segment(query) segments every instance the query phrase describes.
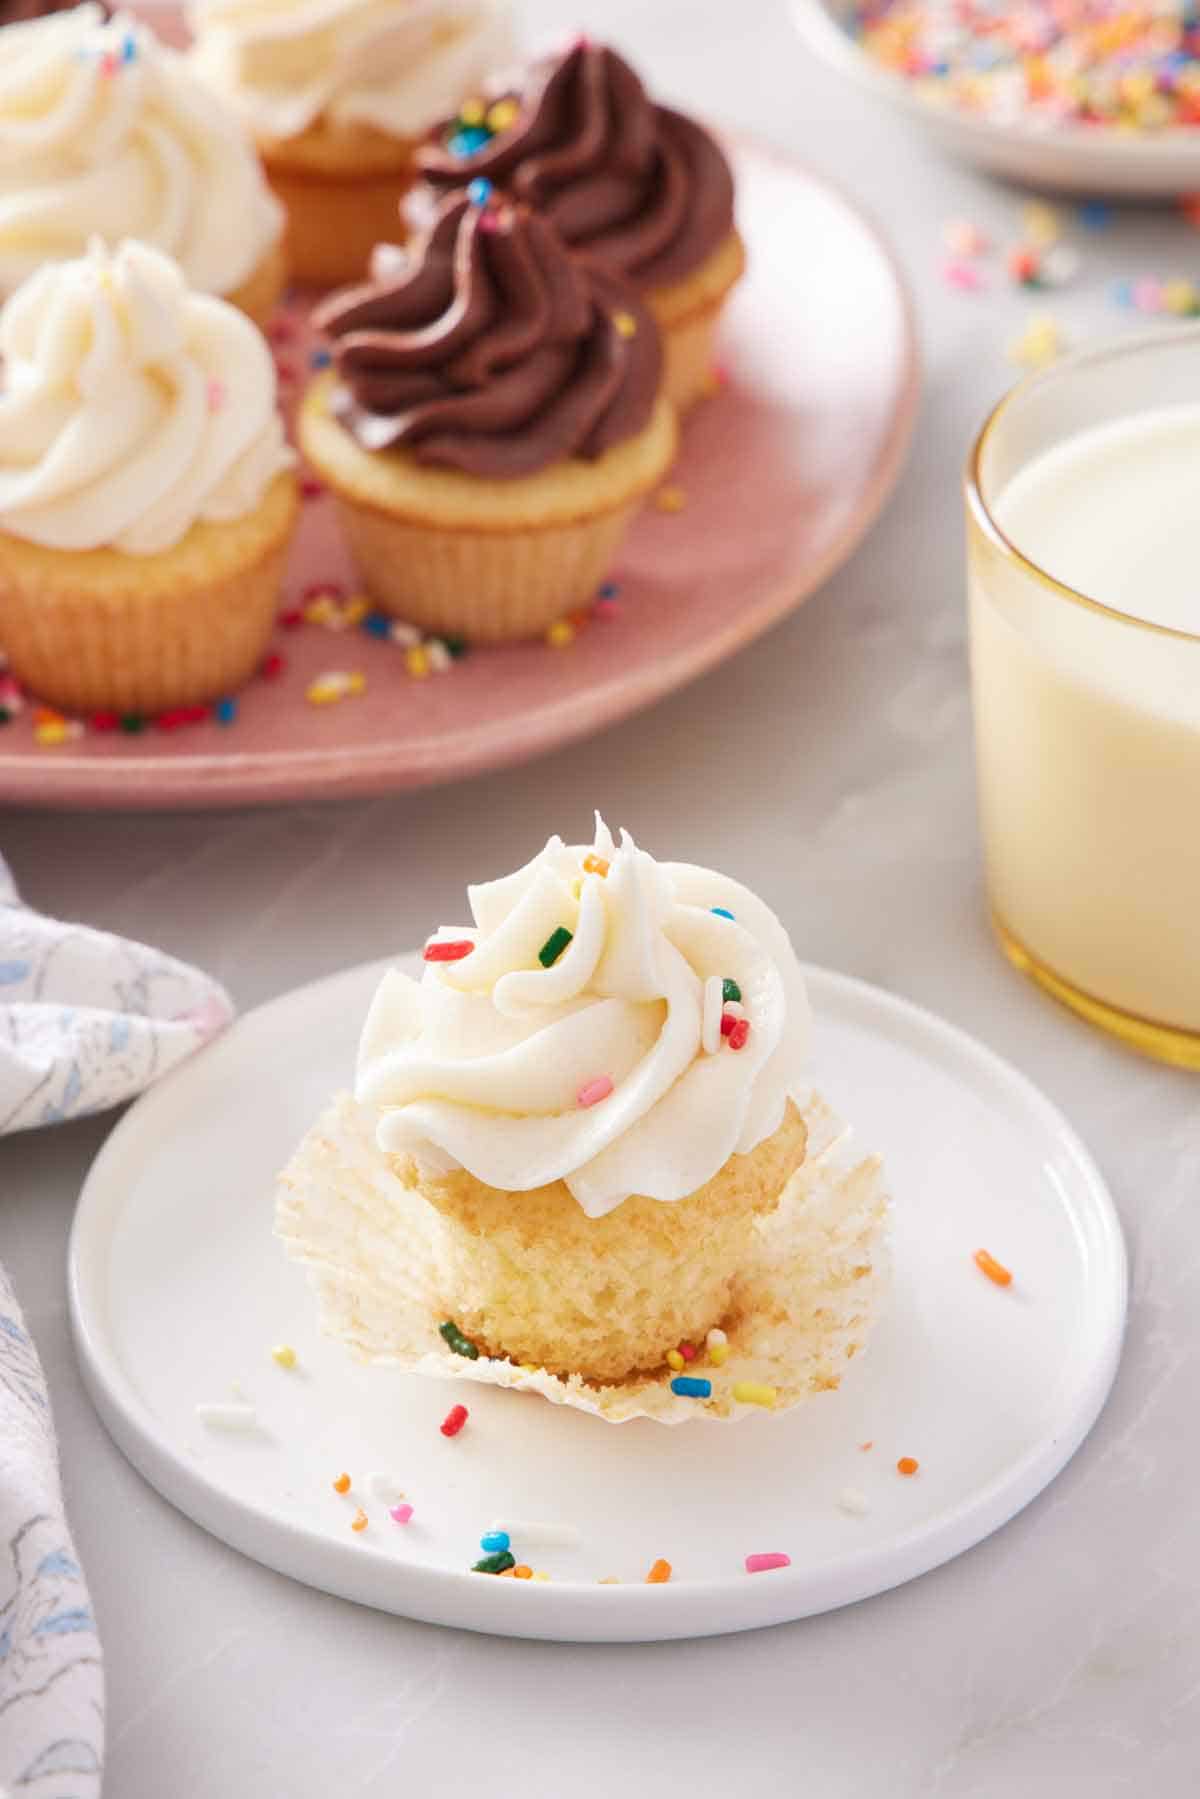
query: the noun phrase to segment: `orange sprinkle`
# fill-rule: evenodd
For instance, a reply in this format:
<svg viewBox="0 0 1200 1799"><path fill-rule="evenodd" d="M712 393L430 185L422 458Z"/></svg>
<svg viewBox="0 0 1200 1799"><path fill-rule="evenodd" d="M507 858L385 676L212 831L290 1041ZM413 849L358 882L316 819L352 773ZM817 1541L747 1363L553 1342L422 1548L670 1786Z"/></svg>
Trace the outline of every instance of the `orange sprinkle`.
<svg viewBox="0 0 1200 1799"><path fill-rule="evenodd" d="M1000 1287L1008 1287L1014 1278L1009 1270L993 1258L985 1248L975 1251L974 1260L977 1266L986 1277Z"/></svg>
<svg viewBox="0 0 1200 1799"><path fill-rule="evenodd" d="M351 1476L347 1473L341 1473L332 1483L334 1491L340 1494L344 1494L350 1490L351 1484Z"/></svg>
<svg viewBox="0 0 1200 1799"><path fill-rule="evenodd" d="M594 873L604 878L609 874L610 866L609 860L591 853L585 857L582 865L585 873Z"/></svg>
<svg viewBox="0 0 1200 1799"><path fill-rule="evenodd" d="M870 1451L874 1446L873 1440L869 1440L858 1445L860 1451L865 1452Z"/></svg>
<svg viewBox="0 0 1200 1799"><path fill-rule="evenodd" d="M672 1569L670 1562L660 1558L653 1565L646 1578L646 1584L662 1584L667 1582L671 1579Z"/></svg>
<svg viewBox="0 0 1200 1799"><path fill-rule="evenodd" d="M899 1459L896 1465L898 1473L906 1477L914 1476L918 1472L919 1462L914 1458L905 1456Z"/></svg>
<svg viewBox="0 0 1200 1799"><path fill-rule="evenodd" d="M515 1579L526 1580L532 1579L533 1571L531 1567L521 1564L517 1564L511 1571Z"/></svg>
<svg viewBox="0 0 1200 1799"><path fill-rule="evenodd" d="M511 1578L515 1577L515 1568L510 1567L500 1570L497 1578Z"/></svg>
<svg viewBox="0 0 1200 1799"><path fill-rule="evenodd" d="M361 1532L367 1528L368 1522L368 1517L365 1511L360 1507L351 1522L351 1529L356 1532Z"/></svg>

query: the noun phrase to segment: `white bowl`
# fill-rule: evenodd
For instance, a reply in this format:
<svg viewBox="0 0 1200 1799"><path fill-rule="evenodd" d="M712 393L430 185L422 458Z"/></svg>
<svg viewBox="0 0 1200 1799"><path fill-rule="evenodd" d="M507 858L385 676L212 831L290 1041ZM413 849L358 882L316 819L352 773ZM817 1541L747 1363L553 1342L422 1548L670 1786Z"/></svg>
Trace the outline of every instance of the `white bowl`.
<svg viewBox="0 0 1200 1799"><path fill-rule="evenodd" d="M946 154L995 174L1040 188L1115 197L1169 198L1200 190L1200 128L1170 128L1137 136L1099 127L1001 123L937 105L922 97L907 77L882 65L861 48L843 23L851 11L850 0L791 0L793 18L804 41L821 59L906 116Z"/></svg>

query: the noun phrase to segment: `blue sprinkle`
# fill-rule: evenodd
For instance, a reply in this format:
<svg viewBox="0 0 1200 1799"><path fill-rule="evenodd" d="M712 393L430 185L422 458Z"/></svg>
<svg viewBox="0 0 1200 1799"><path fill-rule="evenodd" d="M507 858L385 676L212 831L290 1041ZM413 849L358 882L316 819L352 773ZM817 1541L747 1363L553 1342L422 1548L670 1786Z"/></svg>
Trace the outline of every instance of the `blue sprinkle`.
<svg viewBox="0 0 1200 1799"><path fill-rule="evenodd" d="M384 639L389 638L392 621L388 615L378 611L369 613L362 619L362 628L365 633L375 638Z"/></svg>
<svg viewBox="0 0 1200 1799"><path fill-rule="evenodd" d="M14 985L25 980L31 972L31 964L28 960L15 959L8 961L0 962L0 985Z"/></svg>
<svg viewBox="0 0 1200 1799"><path fill-rule="evenodd" d="M213 709L214 719L221 725L231 725L237 717L238 703L235 697L225 697L216 702Z"/></svg>
<svg viewBox="0 0 1200 1799"><path fill-rule="evenodd" d="M469 158L490 141L491 133L484 127L469 127L458 132L448 141L447 148L452 157Z"/></svg>
<svg viewBox="0 0 1200 1799"><path fill-rule="evenodd" d="M480 207L485 207L491 197L493 190L492 182L488 178L478 177L470 182L467 189L468 198L473 205Z"/></svg>
<svg viewBox="0 0 1200 1799"><path fill-rule="evenodd" d="M619 583L612 581L605 581L598 590L598 597L605 600L614 599L619 595L620 587Z"/></svg>
<svg viewBox="0 0 1200 1799"><path fill-rule="evenodd" d="M671 1391L678 1396L707 1399L711 1397L712 1384L709 1379L681 1375L672 1379L670 1383Z"/></svg>
<svg viewBox="0 0 1200 1799"><path fill-rule="evenodd" d="M121 53L123 61L127 64L133 63L136 59L138 53L136 40L132 34L128 34L123 41Z"/></svg>
<svg viewBox="0 0 1200 1799"><path fill-rule="evenodd" d="M1113 283L1110 289L1111 298L1116 305L1123 308L1130 308L1134 305L1133 282L1127 279L1122 279Z"/></svg>
<svg viewBox="0 0 1200 1799"><path fill-rule="evenodd" d="M502 1531L490 1531L480 1538L480 1547L486 1553L500 1553L510 1550L510 1538L509 1533Z"/></svg>
<svg viewBox="0 0 1200 1799"><path fill-rule="evenodd" d="M36 1637L65 1635L95 1630L94 1620L89 1610L83 1606L62 1612L38 1622L33 1628L32 1635Z"/></svg>
<svg viewBox="0 0 1200 1799"><path fill-rule="evenodd" d="M735 921L735 915L728 909L721 907L714 907L710 909L713 914L724 918L731 921Z"/></svg>
<svg viewBox="0 0 1200 1799"><path fill-rule="evenodd" d="M312 370L319 371L330 367L333 359L331 352L327 349L321 348L313 351L310 356L310 366Z"/></svg>
<svg viewBox="0 0 1200 1799"><path fill-rule="evenodd" d="M1080 221L1087 230L1102 231L1109 228L1113 221L1113 208L1109 203L1102 200L1095 199L1084 202L1079 209Z"/></svg>

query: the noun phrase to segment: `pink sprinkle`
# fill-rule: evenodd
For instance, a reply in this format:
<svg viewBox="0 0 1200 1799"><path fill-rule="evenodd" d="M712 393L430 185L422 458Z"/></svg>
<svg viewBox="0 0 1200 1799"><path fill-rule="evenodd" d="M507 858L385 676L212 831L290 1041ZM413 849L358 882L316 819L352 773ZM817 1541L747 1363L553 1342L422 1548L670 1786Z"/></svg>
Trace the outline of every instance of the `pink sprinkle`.
<svg viewBox="0 0 1200 1799"><path fill-rule="evenodd" d="M614 1090L614 1084L611 1078L606 1075L597 1077L583 1085L578 1091L577 1102L580 1109L588 1109L610 1096Z"/></svg>
<svg viewBox="0 0 1200 1799"><path fill-rule="evenodd" d="M494 234L499 230L500 222L500 214L494 210L486 210L479 215L477 228L483 234Z"/></svg>
<svg viewBox="0 0 1200 1799"><path fill-rule="evenodd" d="M1137 280L1132 290L1134 305L1137 310L1150 313L1156 313L1162 309L1162 292L1160 284L1152 278L1147 277Z"/></svg>
<svg viewBox="0 0 1200 1799"><path fill-rule="evenodd" d="M108 78L115 76L120 66L120 59L115 52L109 51L100 60L100 72L103 77Z"/></svg>
<svg viewBox="0 0 1200 1799"><path fill-rule="evenodd" d="M405 1503L390 1509L389 1515L397 1524L406 1525L412 1518L414 1509L412 1505Z"/></svg>
<svg viewBox="0 0 1200 1799"><path fill-rule="evenodd" d="M679 1352L687 1363L695 1359L697 1352L695 1346L687 1342L681 1342L679 1345Z"/></svg>
<svg viewBox="0 0 1200 1799"><path fill-rule="evenodd" d="M294 321L285 315L281 315L272 320L268 328L267 334L270 341L274 344L286 344L292 342L296 335L296 327Z"/></svg>
<svg viewBox="0 0 1200 1799"><path fill-rule="evenodd" d="M593 615L598 619L607 620L615 617L621 612L621 604L616 598L600 598L593 605Z"/></svg>
<svg viewBox="0 0 1200 1799"><path fill-rule="evenodd" d="M953 260L946 263L943 268L943 279L947 286L966 292L977 292L985 286L985 280L979 270L966 262Z"/></svg>
<svg viewBox="0 0 1200 1799"><path fill-rule="evenodd" d="M782 1568L790 1566L790 1557L785 1553L764 1553L748 1555L745 1559L745 1568L748 1573L752 1573Z"/></svg>
<svg viewBox="0 0 1200 1799"><path fill-rule="evenodd" d="M224 382L215 377L209 379L207 386L207 405L210 412L216 413L223 408L226 398L226 388Z"/></svg>

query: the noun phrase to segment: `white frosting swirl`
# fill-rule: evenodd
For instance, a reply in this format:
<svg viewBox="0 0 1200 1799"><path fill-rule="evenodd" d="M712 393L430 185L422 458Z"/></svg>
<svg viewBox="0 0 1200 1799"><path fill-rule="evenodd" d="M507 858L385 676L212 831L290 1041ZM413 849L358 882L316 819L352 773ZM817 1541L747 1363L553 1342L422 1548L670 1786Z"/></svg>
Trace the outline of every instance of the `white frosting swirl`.
<svg viewBox="0 0 1200 1799"><path fill-rule="evenodd" d="M93 234L114 243L128 236L153 245L177 259L190 286L206 292L228 295L244 283L282 233L282 212L269 191L240 121L199 81L181 55L160 45L148 28L121 14L106 24L99 6L91 5L4 28L0 60L0 293L9 292L48 259L79 256Z"/></svg>
<svg viewBox="0 0 1200 1799"><path fill-rule="evenodd" d="M461 1166L492 1187L519 1192L563 1179L588 1216L603 1216L635 1192L667 1203L687 1196L714 1176L732 1153L748 1153L777 1129L803 1072L810 1015L803 978L786 932L774 914L747 889L710 871L682 864L657 864L624 833L617 848L599 818L593 854L609 862L608 873L583 871L587 851L552 838L538 858L506 879L468 889L476 927L438 933L476 946L463 960L429 963L420 983L393 969L383 979L366 1022L359 1052L357 1098L380 1112L377 1141L385 1151L408 1153L437 1171ZM736 981L751 1031L742 1049L719 1037L715 1054L704 1049L704 999L715 978ZM573 933L569 946L548 969L538 953L560 925ZM589 1107L579 1105L579 1092L607 1076L612 1094Z"/></svg>
<svg viewBox="0 0 1200 1799"><path fill-rule="evenodd" d="M459 105L486 76L511 58L514 47L508 0L192 0L191 19L198 40L193 54L197 68L220 91L242 106L259 137L284 140L304 132L322 116L334 125L369 125L398 138L416 138Z"/></svg>
<svg viewBox="0 0 1200 1799"><path fill-rule="evenodd" d="M244 315L220 299L189 294L177 265L145 245L125 243L113 254L97 241L84 259L47 265L14 293L0 313L0 529L28 541L65 551L112 547L138 555L172 548L197 520L232 520L253 511L276 475L293 462L276 407L276 375L266 340Z"/></svg>

